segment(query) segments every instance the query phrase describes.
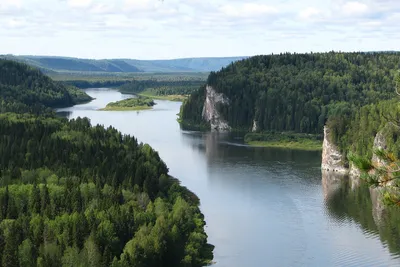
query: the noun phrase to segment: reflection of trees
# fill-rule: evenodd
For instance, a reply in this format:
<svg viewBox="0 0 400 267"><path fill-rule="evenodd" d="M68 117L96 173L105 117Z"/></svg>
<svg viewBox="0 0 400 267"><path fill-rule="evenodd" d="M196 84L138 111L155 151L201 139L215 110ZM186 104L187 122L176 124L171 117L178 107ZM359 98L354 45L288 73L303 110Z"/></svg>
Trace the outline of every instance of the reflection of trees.
<svg viewBox="0 0 400 267"><path fill-rule="evenodd" d="M330 216L336 220L341 221L349 219L360 225L362 229L369 233L379 236L382 242L388 245L389 251L394 254L400 255L400 209L396 207L387 207L383 208L382 199L377 189L371 189L365 184L355 179L329 172L323 171L322 176L322 183L324 194L325 204Z"/></svg>

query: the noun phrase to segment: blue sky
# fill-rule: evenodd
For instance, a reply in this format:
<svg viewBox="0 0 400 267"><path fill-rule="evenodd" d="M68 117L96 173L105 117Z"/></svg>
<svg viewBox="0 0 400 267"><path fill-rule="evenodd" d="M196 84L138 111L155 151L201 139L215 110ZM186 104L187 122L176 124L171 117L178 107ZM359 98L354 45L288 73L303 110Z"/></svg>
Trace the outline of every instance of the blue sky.
<svg viewBox="0 0 400 267"><path fill-rule="evenodd" d="M53 55L92 58L124 58L155 59L215 56L246 56L284 52L353 51L400 50L400 0L360 0L356 1L336 0L265 0L261 1L253 0L112 0L0 0L0 54Z"/></svg>

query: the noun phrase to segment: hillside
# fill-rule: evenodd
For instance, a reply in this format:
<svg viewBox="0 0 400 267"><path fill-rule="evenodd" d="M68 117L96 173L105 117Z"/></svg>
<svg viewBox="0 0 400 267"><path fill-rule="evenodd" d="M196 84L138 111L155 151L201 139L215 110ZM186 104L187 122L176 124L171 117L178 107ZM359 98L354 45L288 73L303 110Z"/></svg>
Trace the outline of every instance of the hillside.
<svg viewBox="0 0 400 267"><path fill-rule="evenodd" d="M91 100L91 98L84 92L72 86L65 86L58 82L53 81L38 70L27 65L18 63L13 61L5 60L0 59L0 95L2 99L1 106L3 111L12 106L18 109L16 106L24 105L26 108L34 106L39 104L50 108L70 106L79 103Z"/></svg>
<svg viewBox="0 0 400 267"><path fill-rule="evenodd" d="M391 99L394 95L394 76L400 66L400 53L339 53L331 52L312 54L286 54L263 56L258 56L239 61L209 75L207 85L201 88L190 97L183 105L181 111L181 120L183 125L211 127L217 129L233 129L246 131L269 132L273 131L315 134L321 134L326 121L329 116L346 112L353 106L362 106L385 99Z"/></svg>
<svg viewBox="0 0 400 267"><path fill-rule="evenodd" d="M107 59L97 60L62 57L36 56L20 56L6 55L2 57L10 59L17 60L49 72L97 72L102 73L106 72L115 73L127 73L150 72L206 72L215 71L233 62L245 58L243 57L209 58L191 58L183 59L161 60L147 60L125 59Z"/></svg>
<svg viewBox="0 0 400 267"><path fill-rule="evenodd" d="M182 59L160 60L140 60L126 59L125 61L137 67L145 72L205 72L216 71L229 64L238 60L245 58L246 57L223 57L221 58L188 58Z"/></svg>
<svg viewBox="0 0 400 267"><path fill-rule="evenodd" d="M71 90L43 75L40 71L16 62L0 60L0 89L1 94L0 123L0 266L96 266L101 267L134 266L187 266L200 267L208 264L213 258L213 246L207 243L204 218L199 208L199 199L168 174L168 169L157 153L149 145L140 143L132 136L122 134L112 127L92 126L87 118L68 119L56 117L54 113L48 111L49 107L67 106L76 103Z"/></svg>

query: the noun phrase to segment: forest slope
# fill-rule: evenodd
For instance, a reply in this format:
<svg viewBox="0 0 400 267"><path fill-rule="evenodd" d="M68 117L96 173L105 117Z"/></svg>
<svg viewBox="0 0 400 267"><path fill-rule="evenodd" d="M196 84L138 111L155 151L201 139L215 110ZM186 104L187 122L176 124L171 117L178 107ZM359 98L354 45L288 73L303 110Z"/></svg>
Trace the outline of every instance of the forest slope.
<svg viewBox="0 0 400 267"><path fill-rule="evenodd" d="M149 145L140 143L132 136L122 134L112 127L92 126L87 118L78 118L70 121L56 116L45 107L66 106L74 103L66 88L22 64L11 62L2 62L1 87L0 138L0 266L127 266L202 266L211 261L213 246L207 244L207 236L204 231L204 218L199 209L197 197L168 175L168 169L157 153Z"/></svg>
<svg viewBox="0 0 400 267"><path fill-rule="evenodd" d="M8 60L4 60L0 59L0 85L1 107L4 113L6 106L10 107L14 105L17 110L17 106L25 106L25 108L41 105L53 108L69 106L91 100L91 97L79 89L72 86L65 86L60 83L52 81L51 79L44 75L37 69L32 68L27 65Z"/></svg>
<svg viewBox="0 0 400 267"><path fill-rule="evenodd" d="M206 88L211 88L226 97L227 101L218 104L216 108L221 118L227 122L232 129L251 131L256 128L260 132L268 131L293 132L315 134L321 134L327 118L333 114L344 112L354 106L359 107L385 99L391 99L394 95L394 76L400 65L400 53L341 53L329 52L331 53L291 54L257 56L236 62L217 72L211 72L208 78L207 87L202 87L189 98L183 105L181 111L181 121L187 125L201 125L208 124L202 113L206 96Z"/></svg>

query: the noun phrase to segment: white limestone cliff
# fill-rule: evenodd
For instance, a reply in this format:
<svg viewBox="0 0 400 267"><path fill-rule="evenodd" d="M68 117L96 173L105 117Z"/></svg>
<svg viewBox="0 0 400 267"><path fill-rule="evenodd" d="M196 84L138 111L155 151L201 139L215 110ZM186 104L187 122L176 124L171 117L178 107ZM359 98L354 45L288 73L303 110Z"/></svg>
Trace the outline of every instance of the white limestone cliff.
<svg viewBox="0 0 400 267"><path fill-rule="evenodd" d="M221 93L217 93L213 87L207 85L206 90L206 97L205 102L203 107L202 116L205 121L209 122L211 126L211 130L218 131L228 131L232 129L228 124L226 120L224 120L220 114L217 109L217 104L229 104L229 99Z"/></svg>
<svg viewBox="0 0 400 267"><path fill-rule="evenodd" d="M346 174L348 173L348 169L344 167L343 161L344 163L343 156L338 149L337 146L332 143L331 138L330 132L329 128L325 126L324 129L323 152L322 150L322 163L321 168L326 171L329 171L338 173L342 174Z"/></svg>

